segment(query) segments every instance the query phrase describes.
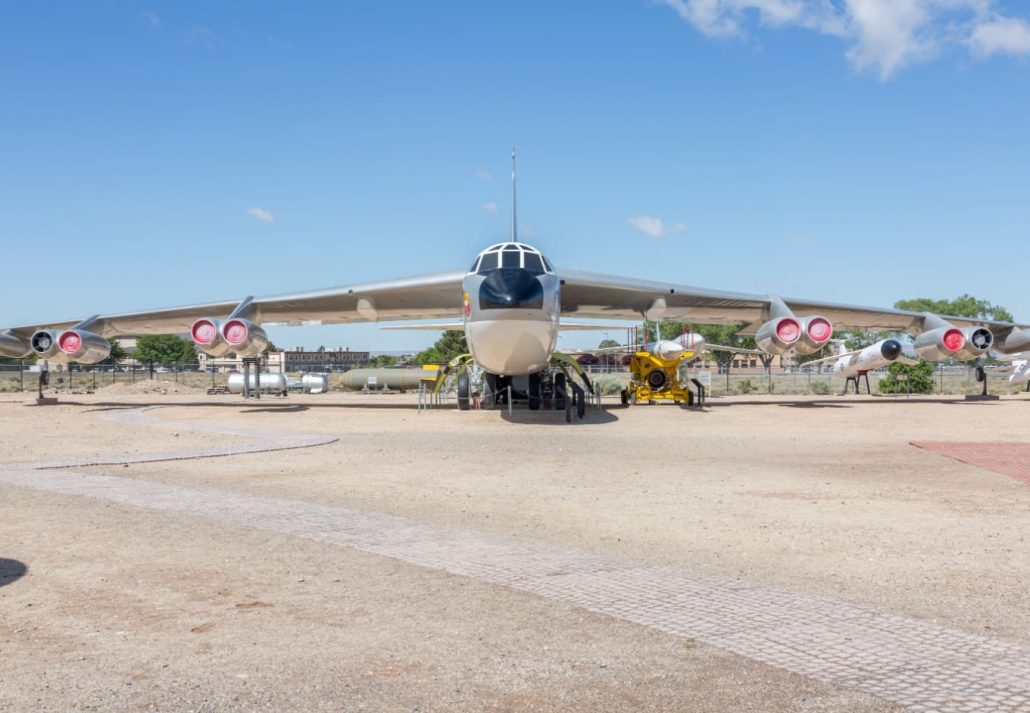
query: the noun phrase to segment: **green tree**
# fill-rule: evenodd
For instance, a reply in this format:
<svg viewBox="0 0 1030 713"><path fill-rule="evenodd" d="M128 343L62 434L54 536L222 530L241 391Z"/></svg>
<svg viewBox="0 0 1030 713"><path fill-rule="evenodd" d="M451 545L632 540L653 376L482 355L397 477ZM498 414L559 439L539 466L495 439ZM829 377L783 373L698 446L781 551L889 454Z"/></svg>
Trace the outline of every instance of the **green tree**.
<svg viewBox="0 0 1030 713"><path fill-rule="evenodd" d="M469 352L466 337L463 330L446 330L433 345L415 356L413 360L415 364L445 364L455 357Z"/></svg>
<svg viewBox="0 0 1030 713"><path fill-rule="evenodd" d="M137 340L134 358L141 363L152 363L166 366L176 363L195 363L197 360L195 347L192 341L173 335L140 335Z"/></svg>
<svg viewBox="0 0 1030 713"><path fill-rule="evenodd" d="M923 394L934 393L934 373L935 367L934 363L927 361L921 361L917 364L912 366L898 363L889 364L887 376L880 380L877 389L883 393L908 393ZM899 379L902 375L905 379Z"/></svg>
<svg viewBox="0 0 1030 713"><path fill-rule="evenodd" d="M380 367L390 367L394 366L398 363L399 358L395 356L383 354L381 354L371 358L369 364L373 367L379 368Z"/></svg>
<svg viewBox="0 0 1030 713"><path fill-rule="evenodd" d="M262 353L267 354L273 352L279 352L280 350L273 342L269 341Z"/></svg>
<svg viewBox="0 0 1030 713"><path fill-rule="evenodd" d="M618 341L610 339L604 339L598 344L598 349L610 349L617 348L621 346Z"/></svg>
<svg viewBox="0 0 1030 713"><path fill-rule="evenodd" d="M1003 307L994 305L988 301L976 298L968 294L964 294L953 300L937 300L929 298L920 298L901 300L897 301L894 306L898 309L920 312L931 312L939 315L1003 321L1014 321L1011 313Z"/></svg>
<svg viewBox="0 0 1030 713"><path fill-rule="evenodd" d="M108 365L115 364L126 356L126 352L117 341L117 340L113 338L108 340L110 347L110 352L108 356L98 363Z"/></svg>

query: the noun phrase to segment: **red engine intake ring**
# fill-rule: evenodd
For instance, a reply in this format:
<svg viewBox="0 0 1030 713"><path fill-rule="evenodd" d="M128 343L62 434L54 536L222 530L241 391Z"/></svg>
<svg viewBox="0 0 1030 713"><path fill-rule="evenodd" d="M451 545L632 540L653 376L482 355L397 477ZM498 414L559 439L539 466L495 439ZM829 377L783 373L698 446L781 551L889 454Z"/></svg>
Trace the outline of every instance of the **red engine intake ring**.
<svg viewBox="0 0 1030 713"><path fill-rule="evenodd" d="M962 349L965 345L965 338L961 331L957 328L947 329L942 339L942 342L945 348L952 352L956 352Z"/></svg>
<svg viewBox="0 0 1030 713"><path fill-rule="evenodd" d="M79 350L82 344L82 340L80 335L74 331L65 331L58 338L58 346L65 354L73 354Z"/></svg>
<svg viewBox="0 0 1030 713"><path fill-rule="evenodd" d="M781 341L787 344L792 344L800 338L801 334L801 329L799 323L793 318L786 317L780 320L776 326L776 335Z"/></svg>
<svg viewBox="0 0 1030 713"><path fill-rule="evenodd" d="M191 329L191 335L195 343L203 345L208 345L214 342L218 333L216 326L211 320L202 319L195 322Z"/></svg>
<svg viewBox="0 0 1030 713"><path fill-rule="evenodd" d="M808 334L812 341L818 344L823 344L831 338L832 334L832 326L830 322L824 318L818 317L808 321Z"/></svg>
<svg viewBox="0 0 1030 713"><path fill-rule="evenodd" d="M231 320L223 326L223 336L228 343L234 346L244 344L247 340L249 333L248 327L241 320Z"/></svg>

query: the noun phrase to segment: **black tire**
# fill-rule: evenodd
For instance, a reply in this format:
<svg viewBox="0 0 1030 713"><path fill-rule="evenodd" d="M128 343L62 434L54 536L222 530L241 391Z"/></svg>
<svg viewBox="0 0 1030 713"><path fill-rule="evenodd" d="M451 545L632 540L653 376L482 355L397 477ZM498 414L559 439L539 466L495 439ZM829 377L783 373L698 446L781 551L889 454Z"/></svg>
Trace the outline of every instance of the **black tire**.
<svg viewBox="0 0 1030 713"><path fill-rule="evenodd" d="M527 397L529 410L539 410L541 405L541 380L539 374L530 374L528 380L528 390Z"/></svg>
<svg viewBox="0 0 1030 713"><path fill-rule="evenodd" d="M623 389L620 393L620 397L622 406L628 406L630 401L630 397L629 393L627 389Z"/></svg>
<svg viewBox="0 0 1030 713"><path fill-rule="evenodd" d="M578 398L576 404L576 408L577 416L581 421L585 416L586 406L584 398Z"/></svg>
<svg viewBox="0 0 1030 713"><path fill-rule="evenodd" d="M470 406L470 398L471 394L470 383L470 378L467 372L463 371L457 375L457 400L459 410L469 410Z"/></svg>
<svg viewBox="0 0 1030 713"><path fill-rule="evenodd" d="M557 373L554 378L554 389L553 404L555 410L564 410L566 407L565 399L562 394L567 392L567 380L564 373Z"/></svg>

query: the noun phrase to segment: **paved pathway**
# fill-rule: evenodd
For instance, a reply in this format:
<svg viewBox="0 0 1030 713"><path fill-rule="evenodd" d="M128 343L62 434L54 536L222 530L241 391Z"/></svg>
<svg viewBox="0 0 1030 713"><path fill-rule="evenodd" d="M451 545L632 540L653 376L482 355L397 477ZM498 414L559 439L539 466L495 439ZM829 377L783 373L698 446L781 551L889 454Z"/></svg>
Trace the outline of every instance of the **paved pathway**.
<svg viewBox="0 0 1030 713"><path fill-rule="evenodd" d="M921 621L873 611L826 598L805 596L697 576L675 569L646 567L573 550L427 525L397 517L301 502L67 471L98 462L70 462L0 466L0 483L197 516L327 542L527 592L701 642L782 669L863 692L922 711L1030 711L1030 649ZM248 439L252 442L200 453L183 451L150 456L103 459L103 464L177 459L310 446L335 440L321 436L256 431L151 419L141 409L116 413L109 417L183 429L208 430Z"/></svg>
<svg viewBox="0 0 1030 713"><path fill-rule="evenodd" d="M990 470L1030 483L1030 444L1024 443L955 442L911 442L914 446L933 451L957 460L982 468Z"/></svg>

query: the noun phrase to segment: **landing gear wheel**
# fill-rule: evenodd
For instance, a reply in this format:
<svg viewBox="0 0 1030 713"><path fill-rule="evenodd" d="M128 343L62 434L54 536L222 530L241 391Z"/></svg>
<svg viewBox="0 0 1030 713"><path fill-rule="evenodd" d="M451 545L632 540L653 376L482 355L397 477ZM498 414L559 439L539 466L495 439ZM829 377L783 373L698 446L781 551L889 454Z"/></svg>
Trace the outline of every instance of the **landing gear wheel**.
<svg viewBox="0 0 1030 713"><path fill-rule="evenodd" d="M586 406L584 398L577 398L576 401L576 408L577 416L581 421L585 416Z"/></svg>
<svg viewBox="0 0 1030 713"><path fill-rule="evenodd" d="M567 394L567 380L564 373L559 373L554 376L554 389L553 404L555 410L564 410L566 407L565 398L562 394Z"/></svg>
<svg viewBox="0 0 1030 713"><path fill-rule="evenodd" d="M630 401L630 396L628 390L624 389L620 393L620 397L622 406L628 406Z"/></svg>
<svg viewBox="0 0 1030 713"><path fill-rule="evenodd" d="M462 371L457 376L457 401L459 410L469 410L470 406L470 378L468 372Z"/></svg>
<svg viewBox="0 0 1030 713"><path fill-rule="evenodd" d="M529 410L539 410L541 403L541 380L539 374L530 374L528 381L528 392L527 394Z"/></svg>

